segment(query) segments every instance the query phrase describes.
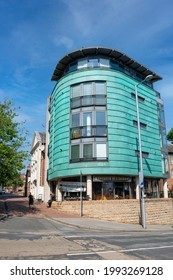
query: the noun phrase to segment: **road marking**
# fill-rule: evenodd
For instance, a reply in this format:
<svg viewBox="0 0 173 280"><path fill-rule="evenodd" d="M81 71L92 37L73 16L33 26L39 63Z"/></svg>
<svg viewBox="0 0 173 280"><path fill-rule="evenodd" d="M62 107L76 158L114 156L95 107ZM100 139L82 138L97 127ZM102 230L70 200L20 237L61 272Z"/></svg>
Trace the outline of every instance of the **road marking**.
<svg viewBox="0 0 173 280"><path fill-rule="evenodd" d="M95 235L97 234L83 235L76 235L78 234L74 235L62 235L63 238L68 238L66 239L71 238L76 238L74 239L81 238L96 237L114 237L115 239L115 234L114 235L112 234L107 233L109 234L105 234L103 235L101 234L97 235L99 234ZM129 238L129 234L120 234L122 235L117 235L116 237L126 237L128 236Z"/></svg>
<svg viewBox="0 0 173 280"><path fill-rule="evenodd" d="M153 250L162 249L169 248L173 248L173 245L170 245L168 246L153 247L139 248L126 249L120 250L116 250L104 251L90 252L86 253L88 252L75 253L67 254L67 256L71 256L86 255L99 254L99 253L103 254L116 253L120 253L131 252L138 251Z"/></svg>

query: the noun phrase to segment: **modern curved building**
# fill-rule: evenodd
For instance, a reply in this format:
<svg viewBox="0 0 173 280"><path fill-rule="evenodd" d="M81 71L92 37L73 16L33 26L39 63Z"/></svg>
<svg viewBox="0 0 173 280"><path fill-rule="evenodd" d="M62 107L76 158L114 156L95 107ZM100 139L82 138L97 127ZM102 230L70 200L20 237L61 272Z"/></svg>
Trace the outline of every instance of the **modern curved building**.
<svg viewBox="0 0 173 280"><path fill-rule="evenodd" d="M164 105L159 93L153 89L153 83L162 79L160 76L126 55L114 49L103 47L90 47L77 50L66 55L57 63L51 80L57 82L49 100L48 112L49 118L49 154L48 179L51 185L51 189L55 191L58 200L69 198L77 198L80 194L82 184L83 196L90 199L110 198L139 198L138 177L140 166L140 148L138 139L139 125L137 117L137 111L135 89L136 84L138 91L138 102L140 118L140 129L142 148L142 159L144 175L144 189L146 196L155 197L160 196L159 180L167 177L167 162L166 135L164 115ZM144 80L149 74L151 78L149 82Z"/></svg>

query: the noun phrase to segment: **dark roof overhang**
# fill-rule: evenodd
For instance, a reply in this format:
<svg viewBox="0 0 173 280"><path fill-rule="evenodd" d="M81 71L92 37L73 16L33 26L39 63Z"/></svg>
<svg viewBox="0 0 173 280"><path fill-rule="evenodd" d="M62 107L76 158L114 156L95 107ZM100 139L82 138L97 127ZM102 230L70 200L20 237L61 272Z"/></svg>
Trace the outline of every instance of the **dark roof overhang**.
<svg viewBox="0 0 173 280"><path fill-rule="evenodd" d="M139 73L145 77L148 75L153 75L151 82L155 82L161 80L162 78L154 72L133 59L129 57L125 54L117 50L109 48L101 47L89 47L87 48L82 48L66 55L58 62L52 76L51 80L54 81L58 81L62 76L67 66L74 61L88 56L93 56L98 55L108 57L111 59L116 60L123 63L124 65L128 66Z"/></svg>

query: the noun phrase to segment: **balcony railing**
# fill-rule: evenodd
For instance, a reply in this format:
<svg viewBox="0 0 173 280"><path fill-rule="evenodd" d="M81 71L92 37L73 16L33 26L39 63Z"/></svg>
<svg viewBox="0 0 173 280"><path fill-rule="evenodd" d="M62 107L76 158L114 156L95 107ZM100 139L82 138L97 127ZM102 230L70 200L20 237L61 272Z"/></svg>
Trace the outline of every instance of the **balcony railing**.
<svg viewBox="0 0 173 280"><path fill-rule="evenodd" d="M107 126L105 125L95 125L93 126L86 126L71 128L71 140L74 139L82 138L93 137L106 137L107 135Z"/></svg>

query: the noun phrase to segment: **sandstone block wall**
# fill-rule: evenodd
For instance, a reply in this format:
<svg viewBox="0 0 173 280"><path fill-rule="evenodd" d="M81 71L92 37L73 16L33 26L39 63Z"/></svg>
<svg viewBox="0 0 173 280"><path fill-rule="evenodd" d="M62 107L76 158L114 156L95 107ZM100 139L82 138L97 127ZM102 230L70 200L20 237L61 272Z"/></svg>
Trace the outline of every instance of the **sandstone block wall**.
<svg viewBox="0 0 173 280"><path fill-rule="evenodd" d="M127 200L105 200L101 201L101 200L95 201L97 200L89 201L83 201L83 215L87 217L112 221L123 223L130 223L135 224L141 222L140 201L135 199L135 200L131 199ZM146 216L147 224L173 224L173 199L146 199L145 202ZM65 201L61 202L53 202L52 207L56 208L60 211L68 213L80 215L80 201Z"/></svg>

